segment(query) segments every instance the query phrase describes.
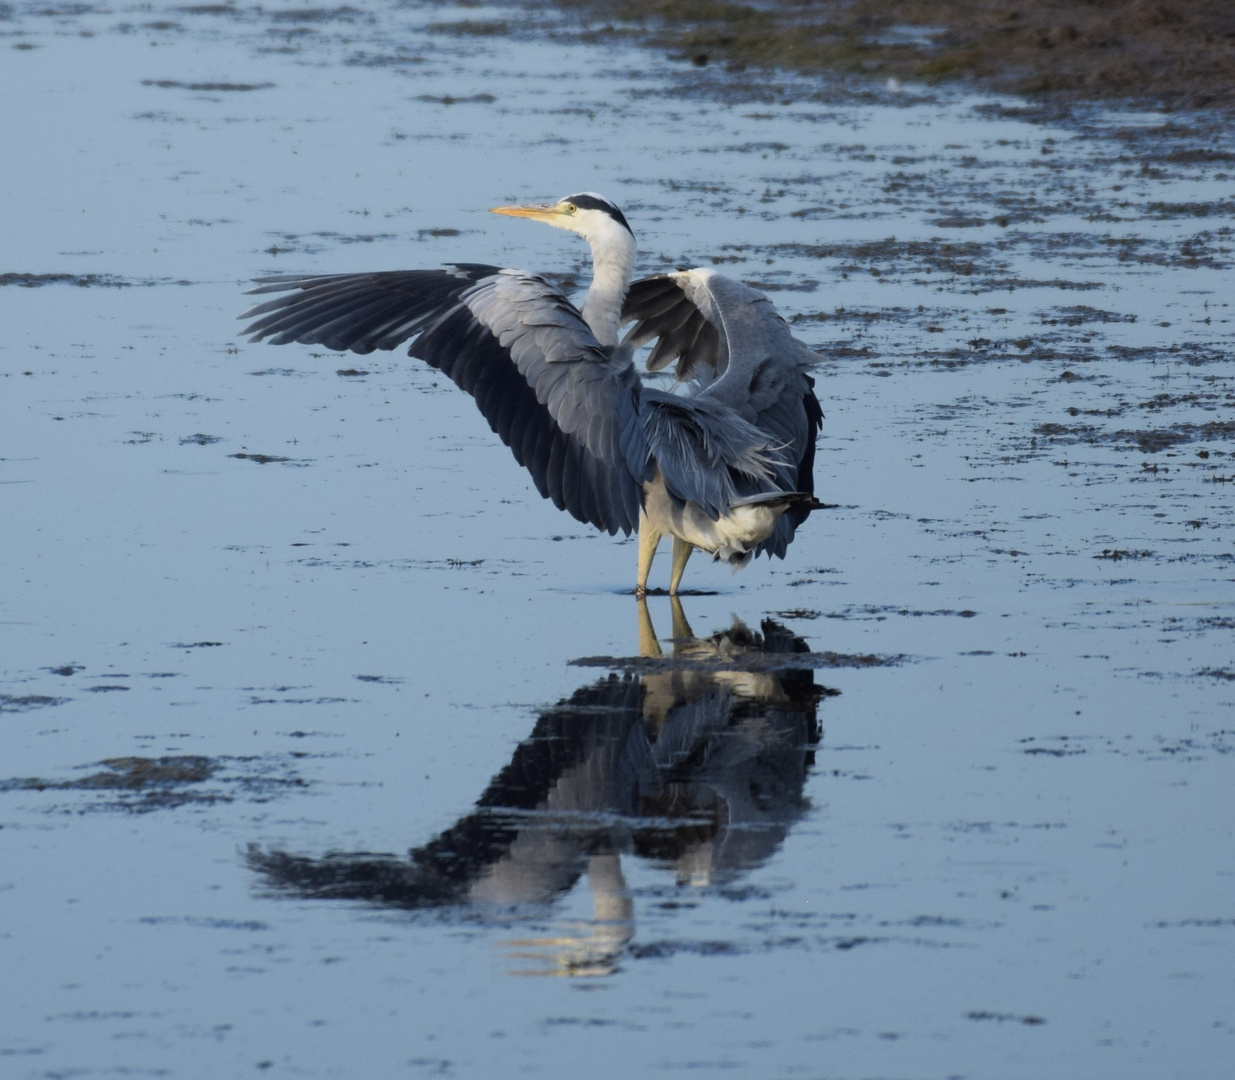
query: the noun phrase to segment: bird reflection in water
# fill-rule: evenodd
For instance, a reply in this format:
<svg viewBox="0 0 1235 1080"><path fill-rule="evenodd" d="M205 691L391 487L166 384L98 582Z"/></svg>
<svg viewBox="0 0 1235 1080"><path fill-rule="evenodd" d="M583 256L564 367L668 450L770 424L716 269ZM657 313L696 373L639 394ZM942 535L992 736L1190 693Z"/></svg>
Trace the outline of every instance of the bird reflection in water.
<svg viewBox="0 0 1235 1080"><path fill-rule="evenodd" d="M622 854L633 854L674 871L679 887L723 887L768 860L808 806L803 790L821 732L816 707L828 690L816 683L805 642L771 619L754 633L736 618L730 628L701 639L694 636L674 596L672 653L664 655L644 601L638 603L640 657L590 659L576 663L625 671L591 683L540 714L534 730L480 797L473 811L405 859L367 852L337 852L314 858L251 846L246 861L278 892L299 897L360 900L395 909L453 908L508 921L533 921L585 876L593 901L592 917L552 935L504 942L523 974L602 975L612 972L634 935L634 900L623 875Z"/></svg>

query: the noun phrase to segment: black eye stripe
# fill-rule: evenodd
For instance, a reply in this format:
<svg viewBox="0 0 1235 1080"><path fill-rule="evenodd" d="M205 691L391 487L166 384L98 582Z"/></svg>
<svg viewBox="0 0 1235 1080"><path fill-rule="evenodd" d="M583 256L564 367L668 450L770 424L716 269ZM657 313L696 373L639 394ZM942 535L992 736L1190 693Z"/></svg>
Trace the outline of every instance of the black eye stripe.
<svg viewBox="0 0 1235 1080"><path fill-rule="evenodd" d="M633 237L633 232L620 209L614 205L593 195L585 193L575 195L567 197L561 201L574 205L580 210L595 210L604 212L625 228Z"/></svg>

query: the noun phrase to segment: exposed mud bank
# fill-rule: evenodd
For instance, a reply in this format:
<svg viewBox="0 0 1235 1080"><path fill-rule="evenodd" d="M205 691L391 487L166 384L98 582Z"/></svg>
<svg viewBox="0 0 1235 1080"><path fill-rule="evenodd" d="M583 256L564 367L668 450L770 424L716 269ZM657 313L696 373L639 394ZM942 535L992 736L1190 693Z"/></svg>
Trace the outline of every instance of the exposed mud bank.
<svg viewBox="0 0 1235 1080"><path fill-rule="evenodd" d="M1235 107L1235 7L1222 0L1162 3L1157 0L1017 0L768 0L752 4L665 0L560 0L562 5L638 28L657 44L675 51L680 60L702 66L716 60L739 66L749 64L797 70L851 72L886 79L967 79L997 91L1049 95L1058 98L1126 98L1177 108Z"/></svg>

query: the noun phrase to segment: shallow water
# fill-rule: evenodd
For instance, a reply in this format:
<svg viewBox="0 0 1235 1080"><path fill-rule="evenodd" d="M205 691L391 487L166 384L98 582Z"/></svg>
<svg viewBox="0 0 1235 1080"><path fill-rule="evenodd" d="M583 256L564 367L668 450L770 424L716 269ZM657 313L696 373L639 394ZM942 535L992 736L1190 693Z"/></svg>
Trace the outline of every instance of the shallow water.
<svg viewBox="0 0 1235 1080"><path fill-rule="evenodd" d="M4 217L0 221L0 567L0 733L0 1072L12 1076L626 1076L668 1072L745 1077L1226 1077L1235 1042L1232 780L1232 289L1229 139L1216 121L1141 114L1048 115L1013 102L688 68L555 19L551 36L519 10L371 4L334 9L16 4L0 8ZM762 286L821 355L818 493L839 508L815 514L783 561L739 573L692 561L680 613L662 596L634 604L634 542L595 535L543 501L464 395L399 354L354 357L239 342L243 283L262 272L341 271L491 260L586 279L586 254L569 236L486 215L486 206L586 188L619 199L642 241L641 271L709 264Z"/></svg>

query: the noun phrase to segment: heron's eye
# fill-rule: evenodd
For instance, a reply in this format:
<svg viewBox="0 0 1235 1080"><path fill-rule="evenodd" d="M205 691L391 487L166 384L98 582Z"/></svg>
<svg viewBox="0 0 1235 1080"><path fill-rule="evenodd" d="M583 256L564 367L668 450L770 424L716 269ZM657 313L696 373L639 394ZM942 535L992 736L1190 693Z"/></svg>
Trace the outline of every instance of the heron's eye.
<svg viewBox="0 0 1235 1080"><path fill-rule="evenodd" d="M572 203L568 203L565 208L567 213L572 214L576 213L577 209L578 209L576 205Z"/></svg>

